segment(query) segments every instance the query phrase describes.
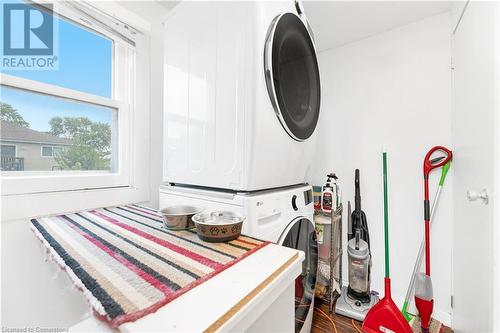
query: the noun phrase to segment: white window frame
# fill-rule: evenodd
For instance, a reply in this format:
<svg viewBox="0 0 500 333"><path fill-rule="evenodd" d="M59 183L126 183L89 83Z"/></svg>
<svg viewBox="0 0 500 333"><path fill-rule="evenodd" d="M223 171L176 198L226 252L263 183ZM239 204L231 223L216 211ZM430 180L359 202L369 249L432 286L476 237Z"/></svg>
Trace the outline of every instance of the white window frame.
<svg viewBox="0 0 500 333"><path fill-rule="evenodd" d="M45 145L41 145L40 148L40 157L43 158L53 158L53 154L53 150L51 150L52 154L52 155L45 155L43 154L44 148L49 148L53 149L54 148L51 146Z"/></svg>
<svg viewBox="0 0 500 333"><path fill-rule="evenodd" d="M134 62L120 61L122 68L135 64L136 68L135 76L131 78L132 86L131 90L127 92L131 97L134 91L134 96L124 107L128 108L129 121L131 125L127 143L130 153L129 166L130 170L128 186L92 188L73 190L32 193L8 195L4 194L4 177L0 177L2 185L1 208L1 218L0 223L15 221L25 223L26 219L38 216L42 216L110 206L149 201L150 197L150 147L150 69L150 44L151 24L135 13L115 2L92 2L93 9L97 10L126 24L126 30L130 27L135 27L140 32L134 39L136 44ZM35 0L35 2L46 3L55 3L49 0ZM114 99L120 99L123 95L115 95ZM59 181L59 178L52 178L53 181ZM75 21L82 23L81 19L75 19ZM78 1L79 5L86 3Z"/></svg>
<svg viewBox="0 0 500 333"><path fill-rule="evenodd" d="M54 148L60 148L62 152L65 149L61 146L56 145L52 145L42 144L40 148L40 154L41 158L54 158ZM48 156L47 156L43 154L43 149L45 148L51 148L52 150L52 155Z"/></svg>
<svg viewBox="0 0 500 333"><path fill-rule="evenodd" d="M0 146L13 146L15 149L15 153L14 157L16 157L17 159L18 155L17 157L18 148L16 144L6 144L0 143Z"/></svg>
<svg viewBox="0 0 500 333"><path fill-rule="evenodd" d="M114 172L104 171L43 171L1 172L2 184L2 198L4 199L10 196L55 192L136 187L139 179L132 173L133 165L138 163L136 158L144 158L145 154L134 151L134 128L137 121L133 114L137 96L136 83L137 73L136 58L137 50L133 48L124 41L93 25L89 22L78 20L78 16L66 8L55 3L54 12L64 17L74 21L74 23L98 33L113 41L112 98L108 98L50 84L0 73L0 82L3 86L56 97L115 109L118 115L118 120L116 125L117 135L117 151L112 152L118 165ZM145 102L143 93L141 93L141 102Z"/></svg>

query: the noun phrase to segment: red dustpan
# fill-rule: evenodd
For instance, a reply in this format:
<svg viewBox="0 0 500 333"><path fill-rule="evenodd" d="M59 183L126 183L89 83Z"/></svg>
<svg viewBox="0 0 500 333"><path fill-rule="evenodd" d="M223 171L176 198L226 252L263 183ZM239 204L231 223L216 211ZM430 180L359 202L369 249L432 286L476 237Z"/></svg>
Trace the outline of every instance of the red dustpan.
<svg viewBox="0 0 500 333"><path fill-rule="evenodd" d="M384 298L374 305L367 314L363 323L362 327L365 332L370 333L380 332L387 333L413 333L412 329L394 302L391 297L391 293L390 278L384 278L385 284L385 293Z"/></svg>
<svg viewBox="0 0 500 333"><path fill-rule="evenodd" d="M389 254L388 231L388 211L387 188L387 155L385 151L383 153L383 172L384 194L384 218L385 240L385 297L370 309L366 316L362 326L363 331L369 333L375 333L379 332L386 333L413 333L411 328L391 297L391 287L389 273Z"/></svg>

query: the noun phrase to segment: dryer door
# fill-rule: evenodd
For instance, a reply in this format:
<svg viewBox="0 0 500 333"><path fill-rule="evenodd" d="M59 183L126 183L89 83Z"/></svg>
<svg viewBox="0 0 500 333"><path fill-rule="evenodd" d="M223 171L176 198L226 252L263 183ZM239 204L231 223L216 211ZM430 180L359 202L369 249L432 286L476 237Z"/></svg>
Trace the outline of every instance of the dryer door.
<svg viewBox="0 0 500 333"><path fill-rule="evenodd" d="M297 218L288 225L280 239L279 244L291 248L300 250L305 253L305 259L303 263L302 274L295 280L295 332L300 332L312 305L313 300L317 274L318 256L318 247L314 225L308 218Z"/></svg>
<svg viewBox="0 0 500 333"><path fill-rule="evenodd" d="M269 95L275 111L283 127L292 138L299 141L305 140L312 135L316 127L319 115L320 103L320 84L319 71L314 44L306 26L300 18L294 13L284 13L274 19L269 30L266 42L264 61L266 82Z"/></svg>

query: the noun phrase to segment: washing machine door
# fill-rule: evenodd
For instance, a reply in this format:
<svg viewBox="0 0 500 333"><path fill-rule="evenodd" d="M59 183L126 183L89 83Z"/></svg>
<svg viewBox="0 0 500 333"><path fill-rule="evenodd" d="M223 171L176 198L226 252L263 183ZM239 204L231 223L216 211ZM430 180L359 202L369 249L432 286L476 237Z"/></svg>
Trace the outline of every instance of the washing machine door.
<svg viewBox="0 0 500 333"><path fill-rule="evenodd" d="M295 332L300 332L309 313L312 309L312 304L313 300L317 275L318 257L318 247L314 225L308 218L297 218L289 224L280 238L279 244L291 248L300 250L305 253L305 260L303 261L302 272L300 276L295 279Z"/></svg>
<svg viewBox="0 0 500 333"><path fill-rule="evenodd" d="M310 137L313 133L316 127L319 115L320 105L320 81L318 64L313 40L304 22L295 13L283 13L274 19L268 32L265 48L264 63L267 89L275 112L284 129L294 140L303 141Z"/></svg>

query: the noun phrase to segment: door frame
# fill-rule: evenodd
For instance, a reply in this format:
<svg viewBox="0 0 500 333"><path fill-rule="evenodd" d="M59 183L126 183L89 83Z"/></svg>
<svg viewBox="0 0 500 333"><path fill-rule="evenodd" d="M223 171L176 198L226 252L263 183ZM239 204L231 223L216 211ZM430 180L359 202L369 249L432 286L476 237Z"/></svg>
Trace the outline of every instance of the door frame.
<svg viewBox="0 0 500 333"><path fill-rule="evenodd" d="M494 69L493 73L494 77L494 85L493 89L496 93L494 95L494 121L495 125L494 136L494 177L493 192L489 194L495 197L491 200L493 240L493 268L493 281L500 281L500 207L499 202L496 198L500 192L500 115L499 117L500 108L500 22L497 21L500 19L500 4L496 2L494 4L493 34L494 38L494 46L493 50L494 54ZM493 309L492 328L494 332L500 331L500 283L493 283Z"/></svg>

